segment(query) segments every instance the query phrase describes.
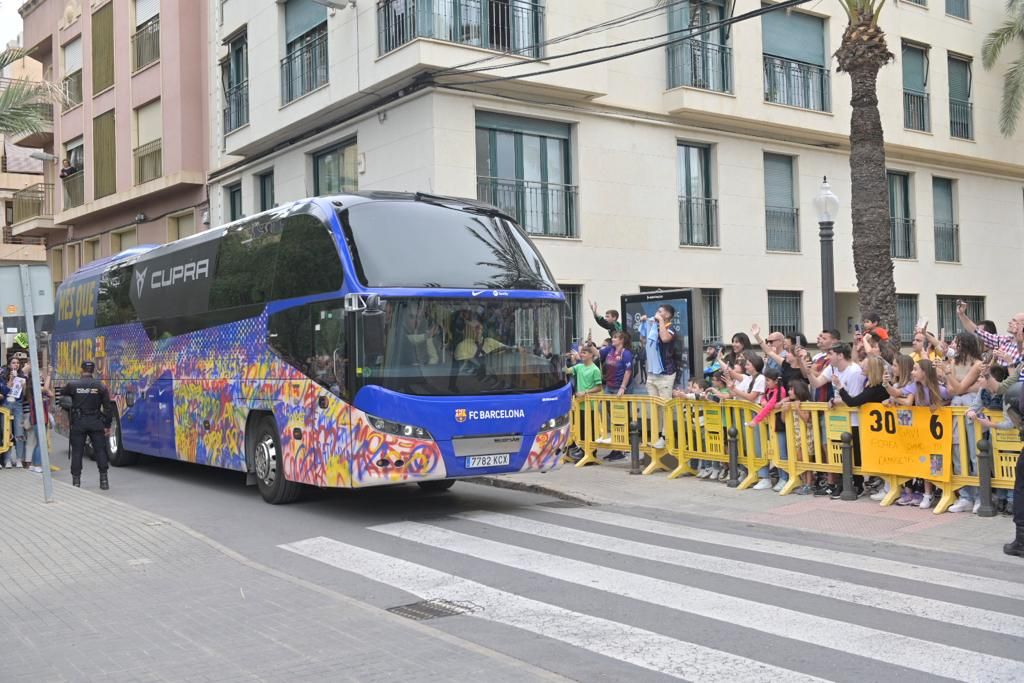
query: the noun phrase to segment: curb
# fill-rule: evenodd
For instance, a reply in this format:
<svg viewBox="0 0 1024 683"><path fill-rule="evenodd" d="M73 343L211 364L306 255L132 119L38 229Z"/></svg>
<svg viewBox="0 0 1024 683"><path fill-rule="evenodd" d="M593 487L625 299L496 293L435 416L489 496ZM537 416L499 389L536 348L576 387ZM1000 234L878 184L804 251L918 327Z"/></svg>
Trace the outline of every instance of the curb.
<svg viewBox="0 0 1024 683"><path fill-rule="evenodd" d="M554 497L569 502L577 503L582 505L591 506L596 504L595 500L582 497L554 488L539 484L526 483L501 477L482 476L469 478L462 480L469 483L503 489L522 491L532 493Z"/></svg>

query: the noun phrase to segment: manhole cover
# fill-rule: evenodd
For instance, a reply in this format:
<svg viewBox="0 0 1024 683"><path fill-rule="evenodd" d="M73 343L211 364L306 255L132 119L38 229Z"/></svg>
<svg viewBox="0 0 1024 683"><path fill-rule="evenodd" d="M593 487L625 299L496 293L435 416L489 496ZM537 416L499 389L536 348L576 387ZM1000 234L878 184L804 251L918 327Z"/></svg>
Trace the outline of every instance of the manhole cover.
<svg viewBox="0 0 1024 683"><path fill-rule="evenodd" d="M479 607L471 603L457 602L441 599L433 599L390 608L386 611L414 620L421 621L469 613L479 610Z"/></svg>

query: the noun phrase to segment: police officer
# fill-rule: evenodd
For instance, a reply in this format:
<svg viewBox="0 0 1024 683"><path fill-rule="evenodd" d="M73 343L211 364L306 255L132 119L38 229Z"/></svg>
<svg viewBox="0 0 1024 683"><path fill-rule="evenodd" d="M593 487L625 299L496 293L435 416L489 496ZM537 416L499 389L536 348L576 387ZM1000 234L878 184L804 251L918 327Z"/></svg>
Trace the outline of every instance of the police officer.
<svg viewBox="0 0 1024 683"><path fill-rule="evenodd" d="M91 361L86 361L81 364L82 374L80 379L70 381L62 388L62 406L70 410L70 434L72 483L76 488L80 486L83 456L86 437L90 439L99 471L101 490L109 490L108 475L108 454L106 438L110 433L114 410L108 390L100 380L94 378L95 364Z"/></svg>

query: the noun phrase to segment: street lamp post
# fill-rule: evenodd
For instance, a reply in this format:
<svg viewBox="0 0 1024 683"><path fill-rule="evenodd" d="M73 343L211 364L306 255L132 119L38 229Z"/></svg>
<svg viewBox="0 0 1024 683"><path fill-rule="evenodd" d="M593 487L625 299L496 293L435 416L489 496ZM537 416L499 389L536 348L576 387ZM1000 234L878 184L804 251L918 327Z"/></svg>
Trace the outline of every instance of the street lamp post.
<svg viewBox="0 0 1024 683"><path fill-rule="evenodd" d="M836 321L833 245L834 223L839 207L839 200L832 191L826 177L824 177L818 194L814 200L819 226L819 231L821 258L821 277L823 328L828 330L835 329Z"/></svg>

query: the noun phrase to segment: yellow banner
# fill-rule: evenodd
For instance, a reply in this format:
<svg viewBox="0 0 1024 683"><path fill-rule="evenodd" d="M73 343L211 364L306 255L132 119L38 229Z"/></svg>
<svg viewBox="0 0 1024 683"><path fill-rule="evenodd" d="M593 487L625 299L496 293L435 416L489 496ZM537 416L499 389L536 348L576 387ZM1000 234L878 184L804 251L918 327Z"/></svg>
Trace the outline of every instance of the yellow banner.
<svg viewBox="0 0 1024 683"><path fill-rule="evenodd" d="M952 410L945 408L934 411L924 407L889 407L878 404L871 404L861 408L859 432L863 467L864 472L912 477L947 482L951 480L952 436Z"/></svg>

